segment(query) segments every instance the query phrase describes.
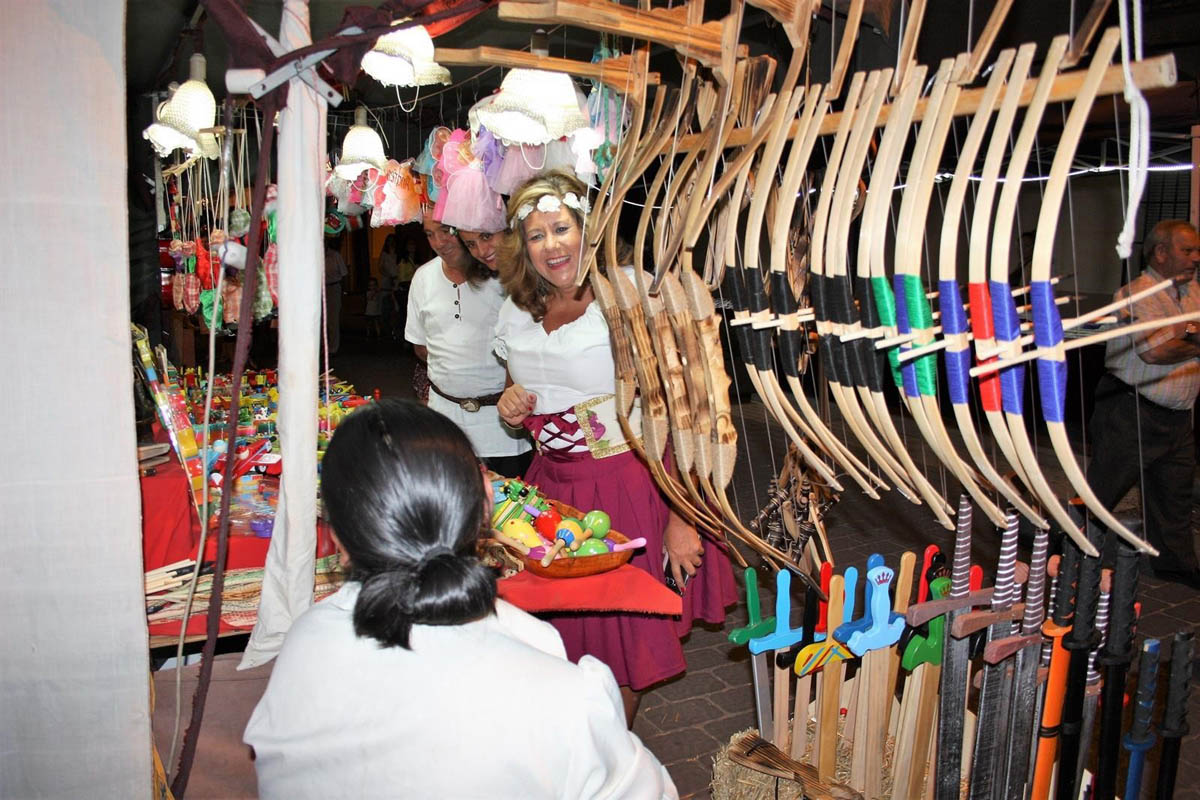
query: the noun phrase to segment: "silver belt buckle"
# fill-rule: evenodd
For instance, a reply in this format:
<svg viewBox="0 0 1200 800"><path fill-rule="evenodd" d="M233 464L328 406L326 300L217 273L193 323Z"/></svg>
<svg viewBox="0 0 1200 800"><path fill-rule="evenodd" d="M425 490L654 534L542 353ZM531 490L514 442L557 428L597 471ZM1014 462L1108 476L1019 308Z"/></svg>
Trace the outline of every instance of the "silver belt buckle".
<svg viewBox="0 0 1200 800"><path fill-rule="evenodd" d="M460 401L459 406L465 411L472 413L478 412L480 410L481 406L477 399L473 398L469 398Z"/></svg>

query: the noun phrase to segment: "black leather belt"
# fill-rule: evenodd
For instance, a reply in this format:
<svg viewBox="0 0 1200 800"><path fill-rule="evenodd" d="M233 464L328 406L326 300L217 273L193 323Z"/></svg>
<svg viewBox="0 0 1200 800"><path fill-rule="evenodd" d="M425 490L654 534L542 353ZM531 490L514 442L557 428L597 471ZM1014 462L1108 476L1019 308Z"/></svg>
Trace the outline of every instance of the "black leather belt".
<svg viewBox="0 0 1200 800"><path fill-rule="evenodd" d="M450 395L443 391L430 380L430 388L438 395L458 405L465 411L473 413L478 412L483 406L495 406L502 395L502 392L492 394L478 397L464 398Z"/></svg>
<svg viewBox="0 0 1200 800"><path fill-rule="evenodd" d="M1156 410L1173 414L1190 414L1191 409L1176 409L1164 406L1149 399L1137 391L1136 387L1126 383L1110 373L1106 373L1103 377L1116 392L1136 396L1139 402L1143 403ZM1098 386L1097 391L1098 397L1104 393L1102 387Z"/></svg>

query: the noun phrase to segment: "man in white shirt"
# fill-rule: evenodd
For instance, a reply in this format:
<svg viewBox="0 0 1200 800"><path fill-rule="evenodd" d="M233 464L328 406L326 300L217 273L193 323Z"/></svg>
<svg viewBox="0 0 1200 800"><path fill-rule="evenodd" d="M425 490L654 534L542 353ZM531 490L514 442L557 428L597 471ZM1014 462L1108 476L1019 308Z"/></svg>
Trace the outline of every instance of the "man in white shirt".
<svg viewBox="0 0 1200 800"><path fill-rule="evenodd" d="M497 317L504 298L498 280L468 253L454 231L427 215L422 225L436 257L416 270L409 291L405 339L413 344L416 357L427 363L430 385L429 406L450 418L467 434L477 454L493 471L509 477L522 476L532 456L531 444L524 434L511 431L501 424L495 405L505 386L505 369L490 351Z"/></svg>
<svg viewBox="0 0 1200 800"><path fill-rule="evenodd" d="M1150 564L1156 575L1200 589L1200 577L1191 522L1192 490L1196 463L1192 420L1193 406L1200 388L1200 327L1192 322L1164 326L1147 332L1110 340L1106 353L1107 372L1096 389L1096 405L1091 424L1093 455L1086 477L1100 501L1111 509L1135 483L1140 483L1148 539L1161 553ZM1200 258L1200 240L1194 227L1182 220L1169 220L1158 223L1147 237L1144 247L1145 271L1116 294L1117 300L1171 278L1176 284L1131 305L1132 322L1166 318L1189 312L1200 312L1200 286L1195 277Z"/></svg>

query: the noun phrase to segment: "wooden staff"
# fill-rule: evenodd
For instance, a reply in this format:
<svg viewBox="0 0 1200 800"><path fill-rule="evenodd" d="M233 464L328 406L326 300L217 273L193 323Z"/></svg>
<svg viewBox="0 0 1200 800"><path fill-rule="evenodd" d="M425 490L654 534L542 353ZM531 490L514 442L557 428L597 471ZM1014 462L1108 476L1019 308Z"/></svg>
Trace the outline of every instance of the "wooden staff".
<svg viewBox="0 0 1200 800"><path fill-rule="evenodd" d="M819 699L814 760L817 766L819 780L827 783L833 780L837 758L838 722L840 708L839 697L845 670L844 659L834 659L824 667L822 689ZM830 581L827 617L827 630L831 632L842 624L844 606L847 600L844 575L833 575ZM855 568L847 569L847 574Z"/></svg>
<svg viewBox="0 0 1200 800"><path fill-rule="evenodd" d="M889 649L898 640L904 629L903 616L892 612L888 590L897 572L884 565L882 557L876 554L869 557L865 584L864 611L860 619L844 623L832 632L833 637L847 646L862 662L857 683L859 694L859 715L853 742L850 786L872 797L878 796L882 777L883 736L886 730L891 688L887 683ZM901 561L902 574L910 576L897 591L906 597L911 588L911 576L915 555L907 552Z"/></svg>
<svg viewBox="0 0 1200 800"><path fill-rule="evenodd" d="M901 664L910 674L906 680L896 737L897 745L893 757L893 787L892 800L903 800L919 797L928 769L937 709L937 695L944 641L945 615L939 615L928 621L928 634L915 634L903 652ZM949 577L938 577L929 582L929 596L935 600L948 595L951 583Z"/></svg>

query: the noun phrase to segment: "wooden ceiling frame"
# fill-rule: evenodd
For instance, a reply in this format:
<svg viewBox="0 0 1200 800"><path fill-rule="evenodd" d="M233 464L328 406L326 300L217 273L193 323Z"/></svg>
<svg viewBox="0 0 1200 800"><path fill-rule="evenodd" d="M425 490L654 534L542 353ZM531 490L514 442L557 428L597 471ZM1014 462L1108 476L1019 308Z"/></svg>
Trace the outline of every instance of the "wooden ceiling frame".
<svg viewBox="0 0 1200 800"><path fill-rule="evenodd" d="M1173 87L1178 80L1174 54L1165 54L1132 63L1130 67L1135 85L1142 91ZM1087 70L1077 70L1057 75L1050 90L1049 103L1058 103L1072 100L1077 96ZM1112 64L1105 72L1098 91L1101 97L1124 92L1124 74L1121 64ZM977 111L985 91L984 87L963 90L954 110L954 117L973 115ZM731 133L726 147L735 147L745 145L753 134L753 128L739 127ZM834 112L826 116L818 135L829 135L836 132L842 112ZM1020 107L1027 107L1032 99L1037 81L1033 77L1025 82L1018 102ZM685 136L676 144L676 151L683 152L697 146L699 137ZM886 123L894 104L884 106L875 125L880 128ZM917 121L923 120L927 110L927 100L921 99L912 120ZM788 132L788 138L793 139L801 127L796 121Z"/></svg>
<svg viewBox="0 0 1200 800"><path fill-rule="evenodd" d="M632 102L640 104L647 85L659 85L661 81L659 73L648 71L648 54L640 50L595 62L586 62L488 46L481 46L469 49L435 48L434 61L444 66L470 66L487 65L511 68L537 69L561 72L577 77L601 82L618 93L627 94Z"/></svg>
<svg viewBox="0 0 1200 800"><path fill-rule="evenodd" d="M674 8L641 9L620 5L609 0L501 0L497 7L500 19L509 21L563 24L645 40L672 47L683 57L694 59L712 70L720 84L732 80L737 51L738 27L736 14L731 13L720 20L702 22L703 0L690 0Z"/></svg>

